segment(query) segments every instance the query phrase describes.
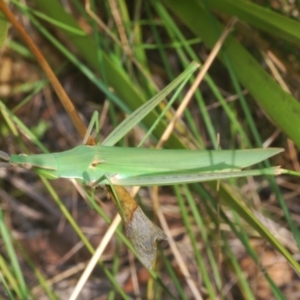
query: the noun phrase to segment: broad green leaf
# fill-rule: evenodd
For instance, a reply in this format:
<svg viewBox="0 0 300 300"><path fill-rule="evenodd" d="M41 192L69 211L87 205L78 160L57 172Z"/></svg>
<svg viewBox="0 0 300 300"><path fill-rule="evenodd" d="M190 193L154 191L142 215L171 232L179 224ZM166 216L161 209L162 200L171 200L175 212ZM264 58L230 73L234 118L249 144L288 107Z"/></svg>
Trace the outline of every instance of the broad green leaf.
<svg viewBox="0 0 300 300"><path fill-rule="evenodd" d="M297 44L300 45L300 38L299 34L300 30L300 22L282 15L274 11L269 8L254 3L250 1L240 0L209 0L208 2L210 7L226 13L230 15L238 17L239 19L248 23L253 26L263 30L273 35Z"/></svg>
<svg viewBox="0 0 300 300"><path fill-rule="evenodd" d="M223 47L238 79L242 85L246 88L256 101L257 103L275 124L291 138L300 149L300 127L295 125L295 120L300 119L300 103L292 96L283 90L255 59L237 40L230 36L227 39ZM185 2L178 0L163 0L168 6L190 29L194 34L202 39L208 47L213 47L224 27L215 20L216 28L213 29L210 17L202 5L191 0ZM222 61L222 56L220 53L220 58Z"/></svg>

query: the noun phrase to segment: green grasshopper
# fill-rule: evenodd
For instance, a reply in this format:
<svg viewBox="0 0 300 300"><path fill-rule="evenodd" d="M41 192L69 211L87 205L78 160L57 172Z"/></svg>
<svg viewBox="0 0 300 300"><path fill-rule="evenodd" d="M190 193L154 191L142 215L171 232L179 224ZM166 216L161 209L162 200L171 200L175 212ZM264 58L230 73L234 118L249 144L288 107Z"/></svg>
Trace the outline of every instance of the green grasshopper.
<svg viewBox="0 0 300 300"><path fill-rule="evenodd" d="M146 186L159 185L167 185L205 181L236 177L269 174L273 175L278 173L278 168L270 168L259 170L242 171L241 169L268 158L284 150L276 148L244 150L214 150L216 151L167 149L162 150L107 146L103 145L90 146L86 145L80 145L72 149L58 153L29 155L9 155L4 152L0 151L0 158L7 162L1 164L0 167L15 166L31 168L39 174L50 179L64 178L77 180L84 184L93 186L100 185L110 185L114 189L111 185L125 186L142 185ZM138 206L134 205L134 210L127 215L122 206L114 194L119 212L125 225L127 234L144 265L149 269L151 268L155 257L156 250L154 241L166 238L165 234L154 224L149 220ZM93 117L97 120L97 113ZM110 140L106 139L108 145ZM129 206L127 202L125 208ZM89 137L88 133L85 140Z"/></svg>
<svg viewBox="0 0 300 300"><path fill-rule="evenodd" d="M127 186L140 185L144 186L161 185L170 185L182 183L188 183L237 177L261 175L261 174L276 175L280 172L277 168L270 168L254 170L241 170L244 168L264 160L284 150L277 148L242 150L216 150L212 151L198 150L167 149L161 150L134 148L114 147L115 143L138 123L178 84L189 74L185 72L180 76L169 86L134 112L122 122L116 128L100 145L90 146L85 144L93 128L94 124L97 125L98 115L95 111L82 145L69 150L57 153L26 155L10 155L0 150L0 157L3 161L0 167L16 166L32 169L46 178L55 179L59 178L76 179L84 184L93 186L102 185L116 186ZM145 266L151 268L155 255L154 241L165 237L162 231L155 225L150 222L137 205L132 202L135 212L126 214L126 208L122 210L122 205L118 204L120 200L116 199L119 211L126 226L128 235L131 239L138 254ZM0 101L0 109L3 113L8 114L4 105ZM193 67L187 72L193 72ZM98 125L95 130L99 131Z"/></svg>
<svg viewBox="0 0 300 300"><path fill-rule="evenodd" d="M220 179L231 177L237 177L261 174L264 171L241 171L241 169L268 158L282 151L282 149L273 148L265 149L239 150L218 150L214 151L198 150L170 150L166 149L162 150L120 147L115 147L98 145L92 146L80 145L72 149L57 153L29 155L11 155L10 157L4 152L0 153L0 157L8 162L9 165L27 168L31 168L39 174L49 179L65 178L70 179L75 179L86 185L106 185L111 184L125 186L141 185L142 186L167 185L196 182ZM264 169L266 174L272 173L274 168Z"/></svg>
<svg viewBox="0 0 300 300"><path fill-rule="evenodd" d="M181 183L188 183L227 178L265 174L278 174L278 169L270 168L262 170L242 171L242 169L266 159L282 151L278 148L243 150L217 150L213 151L199 150L163 150L113 147L119 140L137 124L177 86L182 83L178 90L182 89L185 83L199 65L192 63L184 72L163 90L135 111L119 124L111 134L103 141L101 145L89 146L85 144L94 126L99 131L97 124L98 112L94 113L82 144L70 150L58 153L30 155L9 155L0 151L0 159L4 160L0 167L17 166L31 168L42 176L52 179L61 178L75 179L87 185L110 184L126 186L141 185L171 185ZM5 111L4 105L0 103L0 110ZM173 99L177 98L175 93Z"/></svg>

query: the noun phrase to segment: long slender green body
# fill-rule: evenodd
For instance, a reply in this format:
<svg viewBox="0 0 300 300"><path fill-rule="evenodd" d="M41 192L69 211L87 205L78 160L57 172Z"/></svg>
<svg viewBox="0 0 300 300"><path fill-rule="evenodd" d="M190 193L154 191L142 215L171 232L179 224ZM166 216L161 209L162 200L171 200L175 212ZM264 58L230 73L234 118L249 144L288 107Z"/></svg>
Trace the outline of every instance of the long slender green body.
<svg viewBox="0 0 300 300"><path fill-rule="evenodd" d="M191 150L164 150L102 146L100 145L92 146L80 145L70 150L58 153L30 155L11 155L9 162L12 165L16 165L26 167L31 167L45 177L53 179L60 178L73 178L83 182L85 184L92 184L96 182L100 184L109 184L107 177L113 184L124 185L164 185L182 182L191 182L202 181L203 174L226 172L235 172L253 164L261 161L282 151L282 149L273 148L265 149L237 150L219 150L213 151Z"/></svg>

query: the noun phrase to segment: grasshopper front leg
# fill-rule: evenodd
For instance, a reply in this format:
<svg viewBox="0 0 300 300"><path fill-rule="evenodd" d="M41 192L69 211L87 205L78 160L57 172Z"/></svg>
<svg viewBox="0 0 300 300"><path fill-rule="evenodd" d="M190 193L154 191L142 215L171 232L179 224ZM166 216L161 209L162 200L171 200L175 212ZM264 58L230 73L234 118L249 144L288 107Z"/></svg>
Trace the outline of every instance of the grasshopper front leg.
<svg viewBox="0 0 300 300"><path fill-rule="evenodd" d="M83 140L82 144L86 144L89 137L94 127L96 128L96 132L99 133L99 120L98 122L99 117L99 113L96 111L95 110L93 114L87 130ZM98 140L97 142L99 142Z"/></svg>

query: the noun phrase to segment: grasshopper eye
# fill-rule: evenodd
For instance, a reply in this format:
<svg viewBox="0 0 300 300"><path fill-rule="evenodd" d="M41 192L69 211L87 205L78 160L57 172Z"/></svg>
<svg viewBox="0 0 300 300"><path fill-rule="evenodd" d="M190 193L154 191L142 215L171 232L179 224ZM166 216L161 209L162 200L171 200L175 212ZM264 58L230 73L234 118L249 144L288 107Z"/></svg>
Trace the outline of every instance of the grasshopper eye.
<svg viewBox="0 0 300 300"><path fill-rule="evenodd" d="M90 166L92 168L93 168L100 164L103 164L105 162L102 158L102 160L93 160L93 161Z"/></svg>

